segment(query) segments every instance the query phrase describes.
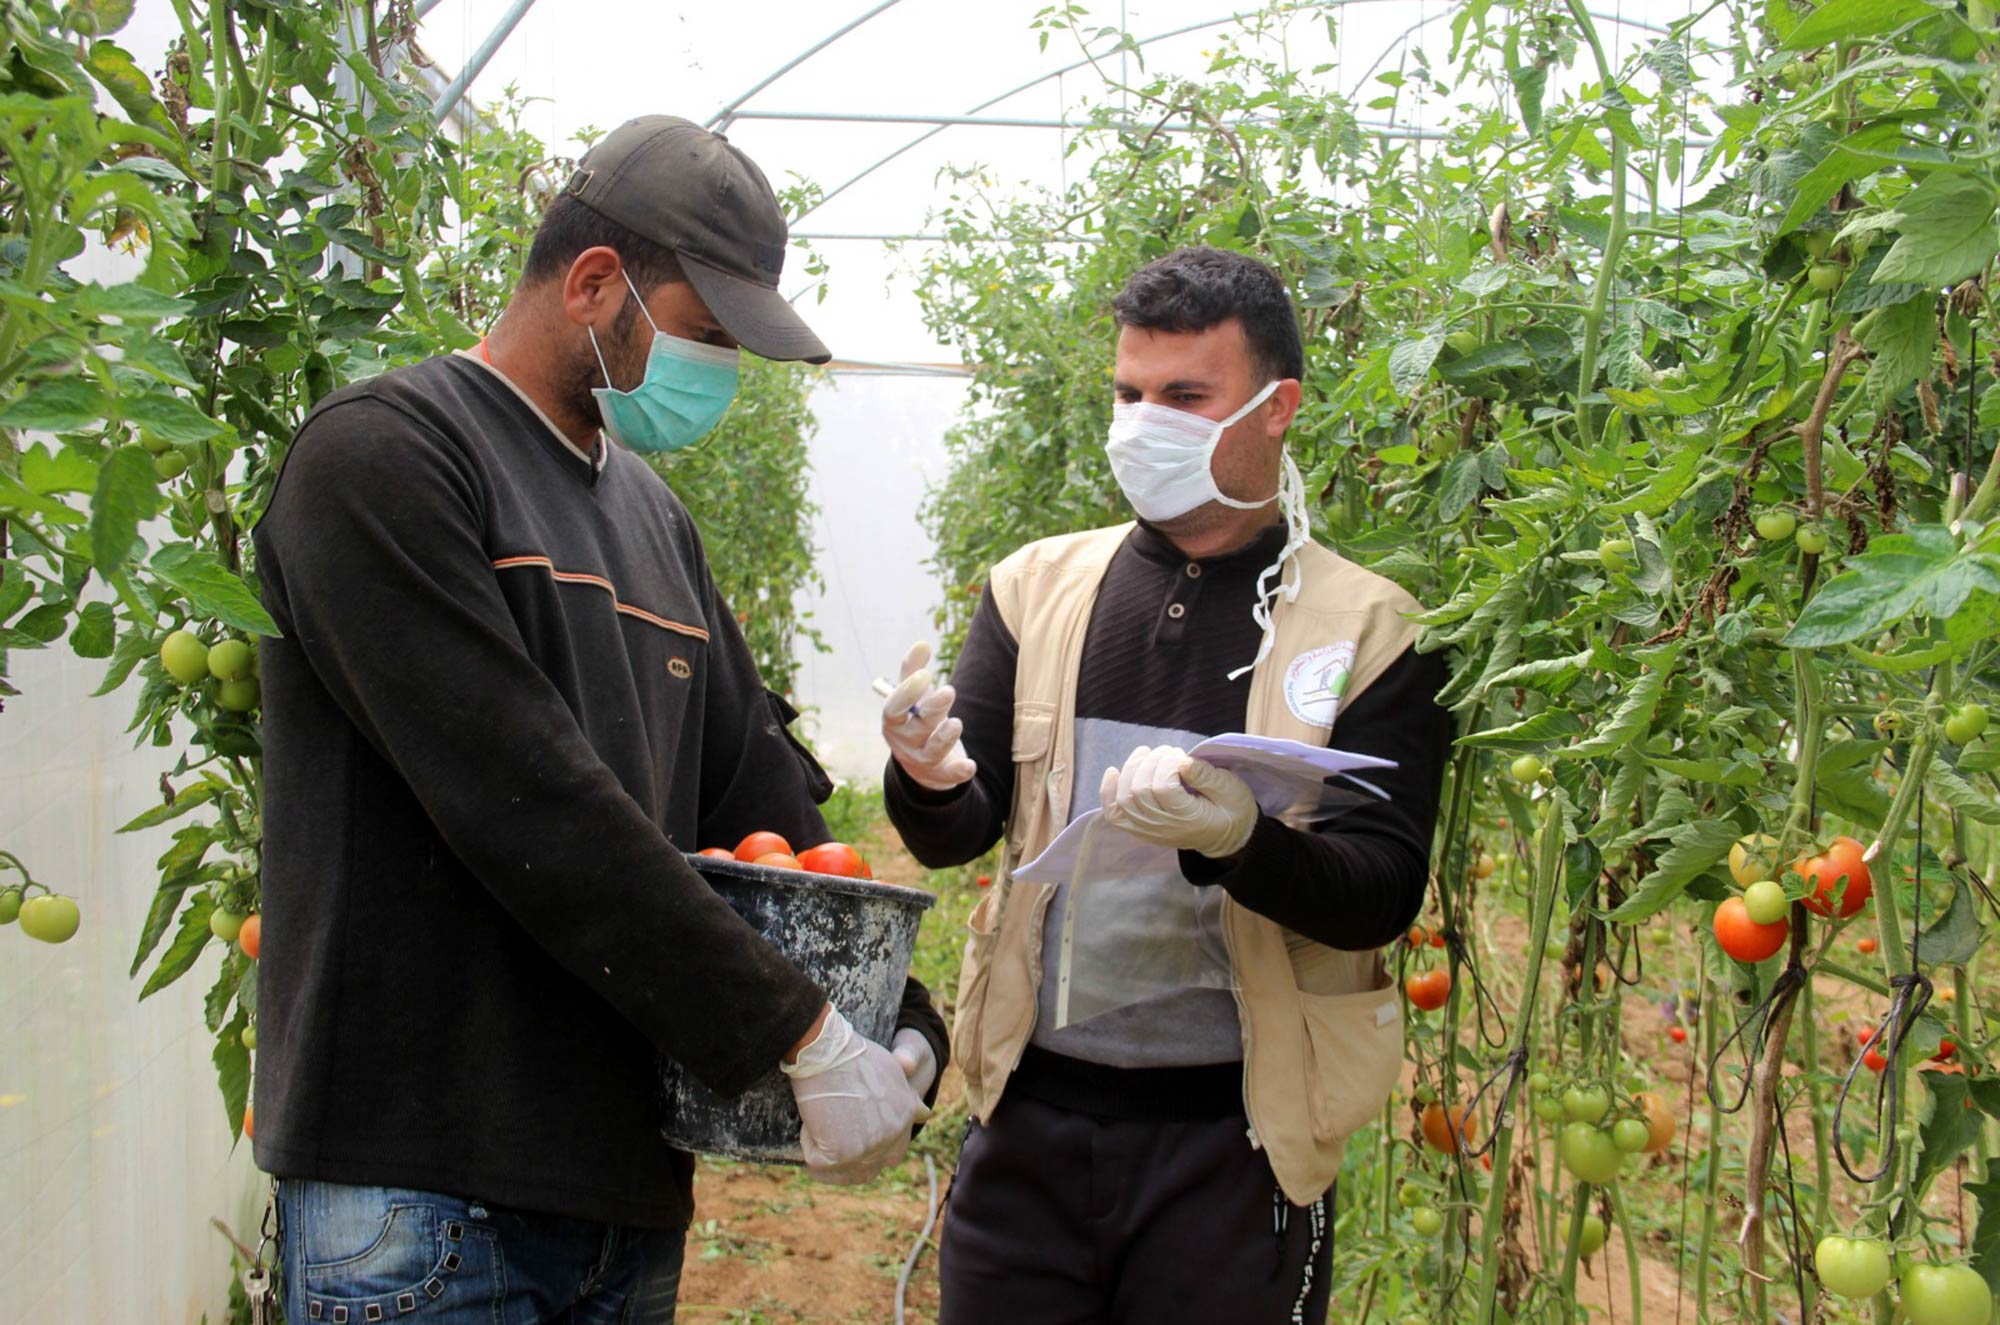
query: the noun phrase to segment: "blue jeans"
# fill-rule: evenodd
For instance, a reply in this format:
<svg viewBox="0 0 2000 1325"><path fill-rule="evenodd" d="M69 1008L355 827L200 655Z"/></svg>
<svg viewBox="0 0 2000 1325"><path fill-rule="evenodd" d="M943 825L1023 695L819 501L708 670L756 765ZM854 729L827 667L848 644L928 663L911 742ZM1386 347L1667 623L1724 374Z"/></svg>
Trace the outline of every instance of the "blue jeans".
<svg viewBox="0 0 2000 1325"><path fill-rule="evenodd" d="M672 1325L686 1241L682 1232L626 1227L506 1208L432 1192L287 1179L277 1185L282 1293L288 1325L352 1325L405 1320L426 1325Z"/></svg>

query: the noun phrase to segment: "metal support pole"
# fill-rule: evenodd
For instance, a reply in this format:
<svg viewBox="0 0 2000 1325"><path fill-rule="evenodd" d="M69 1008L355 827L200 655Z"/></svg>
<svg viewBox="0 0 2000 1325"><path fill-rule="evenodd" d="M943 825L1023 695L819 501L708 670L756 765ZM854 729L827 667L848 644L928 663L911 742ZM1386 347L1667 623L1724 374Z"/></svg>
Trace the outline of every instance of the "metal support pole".
<svg viewBox="0 0 2000 1325"><path fill-rule="evenodd" d="M726 130L731 122L739 117L736 112L745 102L792 70L852 31L897 4L901 0L882 0L877 5L805 50L728 103L706 121L705 127L717 131Z"/></svg>
<svg viewBox="0 0 2000 1325"><path fill-rule="evenodd" d="M449 116L475 80L509 37L536 0L515 0L506 13L473 53L468 62L439 97L432 109L432 122L440 124Z"/></svg>
<svg viewBox="0 0 2000 1325"><path fill-rule="evenodd" d="M1131 131L1200 132L1211 125L1186 121L1156 125L1111 120L1103 125L1058 119L847 112L789 111L742 111L736 117L742 120L884 124L908 124L1000 128L1059 129L1075 130L1102 127ZM1361 132L1404 139L1443 140L1449 135L1437 130L1421 130L1380 121L1356 121ZM1274 118L1250 116L1220 121L1226 128L1275 123Z"/></svg>

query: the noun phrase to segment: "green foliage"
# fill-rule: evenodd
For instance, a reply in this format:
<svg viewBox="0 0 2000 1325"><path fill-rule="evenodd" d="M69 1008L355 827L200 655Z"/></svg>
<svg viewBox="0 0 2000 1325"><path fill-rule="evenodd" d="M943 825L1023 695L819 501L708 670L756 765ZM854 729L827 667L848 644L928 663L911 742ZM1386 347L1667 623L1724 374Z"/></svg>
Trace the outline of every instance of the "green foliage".
<svg viewBox="0 0 2000 1325"><path fill-rule="evenodd" d="M962 586L1029 539L1125 518L1102 452L1114 340L1107 303L1135 266L1179 246L1202 243L1254 254L1279 271L1299 308L1307 352L1303 409L1290 437L1323 541L1408 587L1423 603L1421 648L1446 655L1460 731L1434 863L1443 920L1462 937L1487 922L1465 865L1482 847L1526 861L1540 821L1563 867L1532 882L1573 907L1561 1008L1527 1045L1581 1080L1619 1072L1619 980L1582 978L1601 955L1629 980L1638 928L1708 927L1708 908L1734 888L1725 859L1738 834L1768 832L1782 861L1841 832L1877 844L1878 992L1909 967L1909 909L1947 879L1942 860L1996 863L1994 760L1980 738L1947 764L1938 724L1962 700L1991 699L2000 653L2000 568L1991 523L2000 512L1999 413L1989 359L2000 325L1986 291L1999 238L2000 148L1992 116L1993 13L1908 0L1733 4L1713 43L1682 22L1614 66L1580 3L1456 6L1448 67L1409 52L1350 102L1329 68L1305 69L1228 37L1196 85L1141 74L1087 119L1062 192L1004 194L976 170L953 175L920 291L931 327L977 369L971 408L950 439L952 470L925 510L944 584ZM1438 1024L1412 1023L1418 1078L1450 1100L1501 1066L1464 961L1452 952L1453 999ZM1871 1218L1915 1244L1924 1192L1976 1127L1952 1117L1916 1136ZM1476 1273L1514 1319L1554 1319L1577 1281L1558 1253L1540 1272L1499 1257L1488 1230ZM1444 1292L1458 1269L1397 1245L1387 1215L1343 1255L1383 1256L1364 1296L1378 1306L1397 1277ZM1925 904L1927 974L1942 982L1977 949L1990 918L1965 904ZM1105 56L1123 42L1054 5L1036 28ZM1774 987L1709 950L1712 1002ZM1766 512L1828 537L1823 553L1752 533ZM1437 135L1421 144L1372 132L1362 119L1387 114ZM1245 25L1338 21L1337 6L1304 4ZM949 593L939 614L951 651L969 619L971 602ZM1503 765L1523 753L1549 765L1529 799ZM1821 961L1836 932L1812 917L1805 962ZM1377 1180L1360 1143L1341 1187ZM1879 883L1922 866L1924 890ZM1820 1077L1808 1108L1832 1107ZM1563 1243L1551 1216L1541 1246Z"/></svg>

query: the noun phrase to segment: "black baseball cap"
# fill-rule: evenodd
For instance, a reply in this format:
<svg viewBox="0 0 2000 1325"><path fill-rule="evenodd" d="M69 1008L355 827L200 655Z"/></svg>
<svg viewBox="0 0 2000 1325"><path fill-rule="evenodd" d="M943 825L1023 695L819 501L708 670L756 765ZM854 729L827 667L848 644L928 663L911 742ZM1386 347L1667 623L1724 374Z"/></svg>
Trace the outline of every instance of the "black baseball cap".
<svg viewBox="0 0 2000 1325"><path fill-rule="evenodd" d="M787 249L788 227L770 184L756 164L722 135L675 116L654 115L632 119L612 131L585 155L563 191L606 218L674 252L691 283L724 329L743 347L766 359L826 363L832 354L777 289Z"/></svg>

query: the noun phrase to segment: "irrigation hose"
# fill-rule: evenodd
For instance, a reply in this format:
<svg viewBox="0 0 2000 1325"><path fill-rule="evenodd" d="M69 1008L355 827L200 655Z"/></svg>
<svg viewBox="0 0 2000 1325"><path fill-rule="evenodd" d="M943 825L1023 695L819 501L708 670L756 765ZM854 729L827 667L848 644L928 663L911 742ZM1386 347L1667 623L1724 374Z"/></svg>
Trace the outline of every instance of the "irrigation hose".
<svg viewBox="0 0 2000 1325"><path fill-rule="evenodd" d="M894 1306L894 1325L905 1325L905 1301L909 1282L916 1264L936 1225L939 1210L937 1170L934 1158L928 1154L924 1156L929 1189L926 1220L904 1263L897 1282Z"/></svg>

